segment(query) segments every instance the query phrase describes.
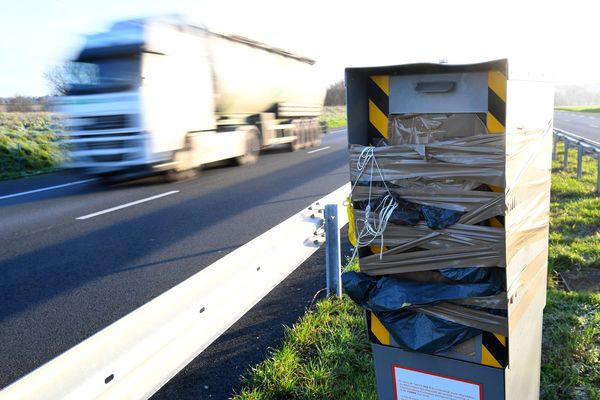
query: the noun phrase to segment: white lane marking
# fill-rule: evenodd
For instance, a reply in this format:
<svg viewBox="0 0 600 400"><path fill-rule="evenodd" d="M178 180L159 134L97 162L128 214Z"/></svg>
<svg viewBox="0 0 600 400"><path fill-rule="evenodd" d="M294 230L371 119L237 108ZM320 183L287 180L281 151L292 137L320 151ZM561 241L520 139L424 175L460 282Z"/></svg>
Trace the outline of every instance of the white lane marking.
<svg viewBox="0 0 600 400"><path fill-rule="evenodd" d="M81 184L97 180L97 178L92 178L68 183L37 189L23 192L0 196L0 200L31 194L46 191L57 189L70 186Z"/></svg>
<svg viewBox="0 0 600 400"><path fill-rule="evenodd" d="M174 190L157 195L135 201L107 209L86 215L75 218L78 220L83 220L91 218L97 216L115 211L121 209L135 205L153 200L170 195L180 192L178 190Z"/></svg>
<svg viewBox="0 0 600 400"><path fill-rule="evenodd" d="M318 152L324 150L328 149L332 146L325 146L325 147L310 151L305 154L310 154Z"/></svg>

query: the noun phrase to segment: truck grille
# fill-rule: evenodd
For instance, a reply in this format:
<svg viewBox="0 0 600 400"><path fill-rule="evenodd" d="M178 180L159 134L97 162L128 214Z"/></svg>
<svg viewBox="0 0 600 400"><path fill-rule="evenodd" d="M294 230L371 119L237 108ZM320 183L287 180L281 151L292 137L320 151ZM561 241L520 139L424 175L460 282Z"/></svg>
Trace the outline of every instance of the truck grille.
<svg viewBox="0 0 600 400"><path fill-rule="evenodd" d="M114 155L95 155L91 157L94 161L99 162L120 162L124 160L124 155L122 154L116 154Z"/></svg>
<svg viewBox="0 0 600 400"><path fill-rule="evenodd" d="M100 130L124 129L130 127L129 120L129 116L124 114L119 115L108 115L100 116L82 117L81 120L83 123L81 129L87 131Z"/></svg>
<svg viewBox="0 0 600 400"><path fill-rule="evenodd" d="M86 150L112 149L120 149L126 147L125 142L123 141L104 141L102 142L88 142L84 144Z"/></svg>
<svg viewBox="0 0 600 400"><path fill-rule="evenodd" d="M108 133L103 132L91 134L87 133L80 135L70 134L70 139L74 140L83 139L88 139L92 137L109 139L119 137L131 137L136 136L140 134L140 132L126 132Z"/></svg>

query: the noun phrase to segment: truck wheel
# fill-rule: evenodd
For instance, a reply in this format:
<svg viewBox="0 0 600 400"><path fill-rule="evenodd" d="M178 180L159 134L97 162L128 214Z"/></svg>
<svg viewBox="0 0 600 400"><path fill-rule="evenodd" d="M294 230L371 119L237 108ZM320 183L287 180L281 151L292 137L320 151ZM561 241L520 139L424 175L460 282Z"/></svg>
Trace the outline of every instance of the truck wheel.
<svg viewBox="0 0 600 400"><path fill-rule="evenodd" d="M310 144L309 139L309 135L310 133L307 125L305 121L301 121L299 129L299 135L298 133L299 141L298 145L300 149L304 148L309 147Z"/></svg>
<svg viewBox="0 0 600 400"><path fill-rule="evenodd" d="M294 152L298 150L299 150L298 139L296 139L292 142L289 142L288 147L288 148L290 152Z"/></svg>
<svg viewBox="0 0 600 400"><path fill-rule="evenodd" d="M322 139L322 131L319 123L315 121L313 124L313 129L312 127L313 135L313 140L312 145L316 147L317 146L321 145Z"/></svg>
<svg viewBox="0 0 600 400"><path fill-rule="evenodd" d="M245 152L244 155L237 157L236 161L239 166L246 165L254 164L258 159L260 151L260 141L258 133L256 129L251 129L247 131Z"/></svg>
<svg viewBox="0 0 600 400"><path fill-rule="evenodd" d="M301 137L300 132L301 128L299 128L298 123L297 121L292 121L292 124L294 124L294 127L292 128L292 132L291 132L293 136L296 136L296 139L293 141L288 143L288 148L290 152L294 152L300 149L300 143Z"/></svg>
<svg viewBox="0 0 600 400"><path fill-rule="evenodd" d="M192 147L192 138L187 135L184 148L175 151L173 159L175 166L166 172L165 179L168 182L174 182L193 178L198 175L198 170L194 166L194 153Z"/></svg>
<svg viewBox="0 0 600 400"><path fill-rule="evenodd" d="M311 122L308 126L308 144L310 147L314 147L318 145L317 140L317 132L315 129L315 125Z"/></svg>

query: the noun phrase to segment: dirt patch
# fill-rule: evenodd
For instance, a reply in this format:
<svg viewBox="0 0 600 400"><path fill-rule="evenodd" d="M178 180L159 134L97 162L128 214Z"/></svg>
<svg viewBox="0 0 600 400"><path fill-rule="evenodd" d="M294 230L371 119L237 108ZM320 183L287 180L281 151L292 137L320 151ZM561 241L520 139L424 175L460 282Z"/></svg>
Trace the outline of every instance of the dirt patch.
<svg viewBox="0 0 600 400"><path fill-rule="evenodd" d="M561 272L560 274L568 290L581 291L600 292L600 269L595 269L589 268L589 269Z"/></svg>

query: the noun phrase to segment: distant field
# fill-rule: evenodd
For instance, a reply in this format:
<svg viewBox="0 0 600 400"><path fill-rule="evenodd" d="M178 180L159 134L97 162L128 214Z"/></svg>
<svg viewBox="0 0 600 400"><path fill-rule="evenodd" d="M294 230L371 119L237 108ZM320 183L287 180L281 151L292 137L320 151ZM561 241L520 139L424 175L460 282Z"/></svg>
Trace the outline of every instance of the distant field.
<svg viewBox="0 0 600 400"><path fill-rule="evenodd" d="M579 112L600 113L600 105L593 105L589 106L565 106L555 107L556 110L572 111L577 112Z"/></svg>
<svg viewBox="0 0 600 400"><path fill-rule="evenodd" d="M60 122L56 115L40 112L34 113L0 113L0 180L11 179L48 172L55 170L64 159L65 153L63 146L59 143L56 132L60 130Z"/></svg>
<svg viewBox="0 0 600 400"><path fill-rule="evenodd" d="M346 111L346 106L328 106L324 108L324 112L320 119L321 122L325 122L328 129L343 127L347 126Z"/></svg>

